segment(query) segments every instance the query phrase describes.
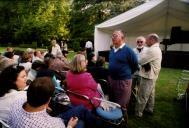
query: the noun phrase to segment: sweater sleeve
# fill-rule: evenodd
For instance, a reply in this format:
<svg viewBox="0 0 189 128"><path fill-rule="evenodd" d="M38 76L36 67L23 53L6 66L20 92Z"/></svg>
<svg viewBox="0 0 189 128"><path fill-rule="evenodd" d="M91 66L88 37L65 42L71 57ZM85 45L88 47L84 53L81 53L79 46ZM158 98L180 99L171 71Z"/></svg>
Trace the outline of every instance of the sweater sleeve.
<svg viewBox="0 0 189 128"><path fill-rule="evenodd" d="M136 55L132 49L130 49L129 52L129 63L131 68L131 72L132 74L139 69L138 64L138 60Z"/></svg>

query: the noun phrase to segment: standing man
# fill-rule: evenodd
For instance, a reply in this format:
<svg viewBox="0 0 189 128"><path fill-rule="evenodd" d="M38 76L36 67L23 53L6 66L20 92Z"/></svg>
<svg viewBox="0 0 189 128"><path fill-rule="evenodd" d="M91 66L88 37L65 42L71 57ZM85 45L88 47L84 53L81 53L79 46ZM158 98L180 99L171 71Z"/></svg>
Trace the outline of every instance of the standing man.
<svg viewBox="0 0 189 128"><path fill-rule="evenodd" d="M145 37L141 36L140 36L136 38L136 47L132 50L134 51L136 55L138 60L141 58L139 58L141 53L145 51L145 50L148 48L144 46L146 42L146 41ZM137 95L138 89L139 83L140 85L140 80L139 71L136 71L133 76L132 87L132 89L135 89L133 90L135 94L135 98ZM139 66L140 68L140 65Z"/></svg>
<svg viewBox="0 0 189 128"><path fill-rule="evenodd" d="M110 52L109 59L109 68L110 78L109 78L111 89L110 100L111 100L121 105L122 108L126 110L128 106L130 98L131 92L132 79L132 75L138 68L138 63L137 58L135 54L132 49L128 47L125 43L125 37L124 33L120 30L116 30L115 32L114 30L112 37L113 47Z"/></svg>
<svg viewBox="0 0 189 128"><path fill-rule="evenodd" d="M87 41L85 45L85 47L87 55L87 59L89 59L89 55L91 54L93 49L93 45L91 41Z"/></svg>
<svg viewBox="0 0 189 128"><path fill-rule="evenodd" d="M51 50L51 54L53 54L56 58L58 55L62 55L62 52L60 47L57 42L55 38L53 38L51 42L52 47Z"/></svg>
<svg viewBox="0 0 189 128"><path fill-rule="evenodd" d="M137 103L136 102L135 115L138 117L142 117L143 115L143 113L144 109L147 113L151 114L153 113L155 98L155 84L159 74L161 67L162 55L161 50L159 46L159 38L157 34L153 33L151 34L149 34L146 39L146 44L149 48L144 52L140 55L139 63L142 67L140 71L139 72L140 77L141 75L141 80L138 92Z"/></svg>

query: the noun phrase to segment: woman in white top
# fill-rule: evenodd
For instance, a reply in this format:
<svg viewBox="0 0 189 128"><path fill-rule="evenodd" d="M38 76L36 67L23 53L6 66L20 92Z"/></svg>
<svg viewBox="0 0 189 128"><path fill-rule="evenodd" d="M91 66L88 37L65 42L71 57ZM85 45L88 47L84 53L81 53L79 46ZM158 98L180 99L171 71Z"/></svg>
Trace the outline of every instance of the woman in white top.
<svg viewBox="0 0 189 128"><path fill-rule="evenodd" d="M0 119L6 122L8 118L11 106L15 104L13 103L19 99L26 99L26 91L22 91L26 88L26 81L27 75L25 70L23 66L12 65L4 69L0 75Z"/></svg>
<svg viewBox="0 0 189 128"><path fill-rule="evenodd" d="M31 64L32 58L29 54L30 53L24 52L22 56L21 57L21 62L19 64L20 66L24 66L24 67L27 73L28 71L29 73L30 68L31 70L32 62Z"/></svg>

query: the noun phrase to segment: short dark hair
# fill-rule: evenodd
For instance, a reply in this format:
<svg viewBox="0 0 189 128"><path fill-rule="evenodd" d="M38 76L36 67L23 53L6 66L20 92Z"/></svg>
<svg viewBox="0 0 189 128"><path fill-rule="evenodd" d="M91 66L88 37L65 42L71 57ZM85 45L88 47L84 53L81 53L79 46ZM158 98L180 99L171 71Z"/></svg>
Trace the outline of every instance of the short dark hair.
<svg viewBox="0 0 189 128"><path fill-rule="evenodd" d="M12 52L6 52L5 51L4 56L11 59L12 57L13 59L14 53Z"/></svg>
<svg viewBox="0 0 189 128"><path fill-rule="evenodd" d="M38 107L47 103L52 96L55 90L52 80L50 77L38 77L40 78L36 78L31 84L28 89L27 94L27 100L28 104L32 106L33 107Z"/></svg>
<svg viewBox="0 0 189 128"><path fill-rule="evenodd" d="M37 71L37 70L42 69L44 69L46 67L45 63L39 60L35 60L32 64L32 67L31 68Z"/></svg>
<svg viewBox="0 0 189 128"><path fill-rule="evenodd" d="M105 57L101 56L100 55L97 59L96 64L96 66L104 66L105 64Z"/></svg>
<svg viewBox="0 0 189 128"><path fill-rule="evenodd" d="M10 89L16 89L16 90L18 89L16 83L15 83L20 72L24 70L24 67L23 66L11 65L9 66L2 71L0 75L0 97L9 92Z"/></svg>

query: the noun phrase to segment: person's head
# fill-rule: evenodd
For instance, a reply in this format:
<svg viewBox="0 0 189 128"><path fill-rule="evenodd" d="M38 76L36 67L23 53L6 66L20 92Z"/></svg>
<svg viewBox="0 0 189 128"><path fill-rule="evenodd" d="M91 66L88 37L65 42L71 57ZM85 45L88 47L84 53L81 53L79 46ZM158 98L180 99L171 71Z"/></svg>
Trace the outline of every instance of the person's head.
<svg viewBox="0 0 189 128"><path fill-rule="evenodd" d="M10 89L22 90L26 87L27 75L25 70L23 66L12 65L8 67L3 70L0 75L0 96L2 96L7 93L8 93Z"/></svg>
<svg viewBox="0 0 189 128"><path fill-rule="evenodd" d="M16 63L15 62L13 59L6 58L8 57L0 56L0 71L2 71L7 67Z"/></svg>
<svg viewBox="0 0 189 128"><path fill-rule="evenodd" d="M151 46L154 44L159 42L159 36L157 34L153 33L152 33L148 35L146 39L146 45L150 47Z"/></svg>
<svg viewBox="0 0 189 128"><path fill-rule="evenodd" d="M47 53L44 57L44 62L47 67L48 68L51 64L55 58L55 56L53 54L49 53Z"/></svg>
<svg viewBox="0 0 189 128"><path fill-rule="evenodd" d="M97 66L104 66L105 64L105 57L100 56L97 58L96 65Z"/></svg>
<svg viewBox="0 0 189 128"><path fill-rule="evenodd" d="M76 54L70 64L70 70L75 73L80 73L86 71L87 62L86 57L82 54L77 54L77 56Z"/></svg>
<svg viewBox="0 0 189 128"><path fill-rule="evenodd" d="M26 50L26 54L27 53L32 57L34 53L34 49L30 48L27 48Z"/></svg>
<svg viewBox="0 0 189 128"><path fill-rule="evenodd" d="M56 43L56 39L52 39L51 43L53 47L54 46L55 46L57 42Z"/></svg>
<svg viewBox="0 0 189 128"><path fill-rule="evenodd" d="M138 36L136 40L137 48L143 48L145 44L146 40L143 36L139 36L139 38Z"/></svg>
<svg viewBox="0 0 189 128"><path fill-rule="evenodd" d="M27 91L27 102L30 106L35 107L39 107L43 105L48 104L55 90L55 88L53 84L52 79L49 77L39 77L37 78L32 82Z"/></svg>
<svg viewBox="0 0 189 128"><path fill-rule="evenodd" d="M31 66L32 69L37 71L41 69L45 69L46 67L45 63L39 60L35 60L32 64L32 68Z"/></svg>
<svg viewBox="0 0 189 128"><path fill-rule="evenodd" d="M112 35L112 41L115 48L117 48L121 46L125 41L125 36L123 31L121 30L115 30Z"/></svg>
<svg viewBox="0 0 189 128"><path fill-rule="evenodd" d="M35 56L40 58L42 55L41 56L41 51L37 50L35 50L34 55Z"/></svg>
<svg viewBox="0 0 189 128"><path fill-rule="evenodd" d="M32 59L28 52L24 52L22 56L21 57L21 61L22 63L31 62Z"/></svg>
<svg viewBox="0 0 189 128"><path fill-rule="evenodd" d="M13 59L14 55L14 53L12 52L6 52L5 51L4 56L8 58Z"/></svg>
<svg viewBox="0 0 189 128"><path fill-rule="evenodd" d="M88 62L92 62L96 61L96 57L94 53L92 51L90 54L89 52L88 59L87 57Z"/></svg>
<svg viewBox="0 0 189 128"><path fill-rule="evenodd" d="M8 52L13 52L13 48L11 47L7 47L6 50Z"/></svg>

